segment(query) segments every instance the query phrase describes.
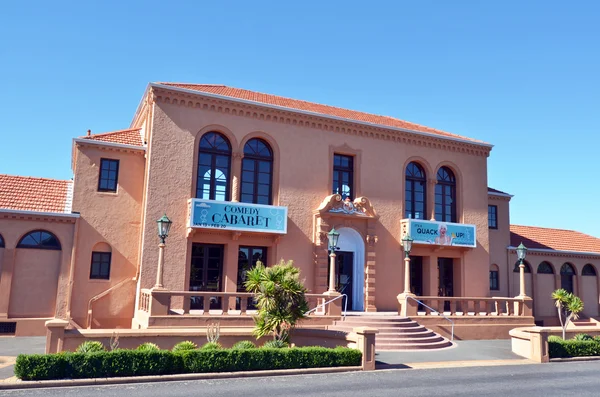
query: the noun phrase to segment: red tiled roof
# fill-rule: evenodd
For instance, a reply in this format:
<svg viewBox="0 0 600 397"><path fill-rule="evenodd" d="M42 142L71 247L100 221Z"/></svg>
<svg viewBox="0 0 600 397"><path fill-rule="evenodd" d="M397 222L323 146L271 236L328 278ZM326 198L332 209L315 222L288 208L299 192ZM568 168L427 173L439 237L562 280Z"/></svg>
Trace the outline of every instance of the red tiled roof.
<svg viewBox="0 0 600 397"><path fill-rule="evenodd" d="M299 100L289 98L220 85L177 83L161 82L157 84L169 86L213 94L265 104L278 106L296 110L306 111L321 114L327 116L332 116L350 120L370 123L388 127L398 128L427 133L449 138L455 138L470 141L474 143L485 143L485 142L428 127L387 116L376 115L358 111L351 110Z"/></svg>
<svg viewBox="0 0 600 397"><path fill-rule="evenodd" d="M131 145L136 146L143 146L143 144L140 132L140 127L135 129L129 129L116 131L85 136L79 137L82 139L86 139L107 142L114 143Z"/></svg>
<svg viewBox="0 0 600 397"><path fill-rule="evenodd" d="M510 225L511 239L511 246L516 247L522 242L527 248L546 249L565 251L600 253L600 238L598 238L575 231L528 226Z"/></svg>
<svg viewBox="0 0 600 397"><path fill-rule="evenodd" d="M0 174L0 208L3 209L61 213L70 213L70 200L72 181L18 176L4 175Z"/></svg>

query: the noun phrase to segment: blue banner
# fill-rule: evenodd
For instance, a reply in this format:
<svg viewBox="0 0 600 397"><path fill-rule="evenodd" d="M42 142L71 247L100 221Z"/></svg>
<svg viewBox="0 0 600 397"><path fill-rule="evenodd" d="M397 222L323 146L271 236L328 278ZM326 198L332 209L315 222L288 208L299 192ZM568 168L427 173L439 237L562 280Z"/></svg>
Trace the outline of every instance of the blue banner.
<svg viewBox="0 0 600 397"><path fill-rule="evenodd" d="M475 225L462 224L420 220L410 219L408 228L410 236L415 243L454 246L471 247L476 248L476 229Z"/></svg>
<svg viewBox="0 0 600 397"><path fill-rule="evenodd" d="M192 199L191 206L191 213L190 226L194 228L200 228L223 229L228 230L283 234L287 233L287 207L219 201L200 199Z"/></svg>

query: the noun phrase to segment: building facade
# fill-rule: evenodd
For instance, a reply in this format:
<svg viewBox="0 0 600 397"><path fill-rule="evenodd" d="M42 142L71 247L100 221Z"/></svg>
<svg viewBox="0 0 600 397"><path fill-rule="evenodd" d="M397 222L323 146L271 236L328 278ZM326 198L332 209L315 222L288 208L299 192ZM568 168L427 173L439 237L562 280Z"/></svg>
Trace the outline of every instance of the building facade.
<svg viewBox="0 0 600 397"><path fill-rule="evenodd" d="M336 259L335 288L348 296L349 311L394 311L404 280L402 237L409 233L415 240L411 253L410 284L415 295L468 297L511 296L518 294L518 274L512 273L516 259L514 248L520 241L529 246L527 293L535 299L534 314L539 321L553 322L552 303L547 295L558 286L569 287L585 299L587 317L599 316L597 267L600 263L600 240L573 232L580 245L556 246L543 239L555 230L509 226L510 195L487 187L487 159L492 148L491 144L396 119L216 85L157 83L148 85L129 129L73 139L72 161L73 181L64 181L0 175L0 327L20 335L42 333L44 320L55 317L67 319L75 326L87 328L139 327L136 315L142 291L157 285L159 254L156 220L166 213L173 223L165 247L161 281L166 290L242 292L244 272L259 261L269 266L283 259L295 261L310 292L323 293L328 289L329 269L327 234L334 227L340 234ZM205 301L192 298L179 301L183 310L204 310ZM217 310L228 303L211 298L209 308Z"/></svg>

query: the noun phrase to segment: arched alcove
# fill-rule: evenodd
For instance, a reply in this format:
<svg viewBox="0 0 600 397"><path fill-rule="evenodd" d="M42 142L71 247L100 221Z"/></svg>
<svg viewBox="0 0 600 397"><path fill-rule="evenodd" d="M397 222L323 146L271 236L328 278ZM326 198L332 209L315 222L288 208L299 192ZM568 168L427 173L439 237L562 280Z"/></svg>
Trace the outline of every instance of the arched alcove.
<svg viewBox="0 0 600 397"><path fill-rule="evenodd" d="M348 306L348 310L360 311L364 311L364 285L365 263L365 245L362 236L354 229L347 227L343 227L338 230L340 234L338 242L339 252L339 260L343 260L344 253L352 253L352 266L351 295L350 302Z"/></svg>

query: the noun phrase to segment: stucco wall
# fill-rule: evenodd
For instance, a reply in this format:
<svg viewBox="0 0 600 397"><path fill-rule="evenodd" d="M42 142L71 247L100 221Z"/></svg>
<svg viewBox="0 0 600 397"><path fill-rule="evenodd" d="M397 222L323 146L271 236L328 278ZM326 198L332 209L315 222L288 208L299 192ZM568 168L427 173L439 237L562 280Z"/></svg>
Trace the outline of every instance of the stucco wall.
<svg viewBox="0 0 600 397"><path fill-rule="evenodd" d="M377 271L376 304L379 310L395 310L396 296L402 290L402 255L399 238L403 207L404 166L411 159L418 159L428 171L427 178L432 180L441 164L452 168L457 176L459 221L476 225L478 248L472 250L435 253L433 249L426 249L428 255L457 257L464 266L456 272L460 289L455 294L488 296L489 240L487 225L487 157L409 143L391 142L380 139L274 122L165 103L158 100L154 106L154 115L146 174L148 182L147 190L142 261L141 287L152 287L156 276L157 242L155 222L165 211L174 222L167 243L164 276L165 287L171 289L187 289L187 274L181 270L189 266L189 242L186 233L188 199L194 197L197 144L202 133L215 130L230 138L234 155L232 171L240 165L235 155L243 150L243 143L256 135L268 141L275 151L274 204L287 206L289 213L288 232L272 250L275 258L293 259L300 268L309 288L315 289L313 234L313 212L331 191L331 151L357 153L355 196L368 196L380 217L377 227L376 266ZM239 239L228 244L246 244L247 235L242 233ZM194 239L211 239L205 232L199 231ZM434 186L429 183L429 195L433 201Z"/></svg>
<svg viewBox="0 0 600 397"><path fill-rule="evenodd" d="M510 198L489 195L488 204L497 206L497 229L489 229L490 249L490 265L497 265L499 272L499 290L495 291L490 291L491 295L496 296L515 296L519 292L509 291L509 285L511 281L511 275L513 268L507 264L507 257L508 253L507 248L510 244Z"/></svg>
<svg viewBox="0 0 600 397"><path fill-rule="evenodd" d="M69 269L71 261L71 255L73 243L74 219L55 218L49 217L13 214L0 214L0 231L5 241L5 247L2 251L2 264L0 276L0 317L16 318L37 317L57 317L66 318ZM17 244L24 235L35 230L45 230L54 234L58 239L61 245L61 251L34 249L16 248Z"/></svg>
<svg viewBox="0 0 600 397"><path fill-rule="evenodd" d="M125 280L135 278L138 260L141 217L141 209L145 160L142 152L135 152L88 146L77 145L76 155L73 209L81 214L77 240L76 263L71 316L81 325L85 327L89 299ZM135 298L135 282L129 282L97 301L93 305L93 327L128 327L131 322ZM119 160L118 188L116 193L106 192L98 192L98 178L101 158L115 159ZM111 254L110 280L90 280L91 259L93 250L103 251L110 250Z"/></svg>

